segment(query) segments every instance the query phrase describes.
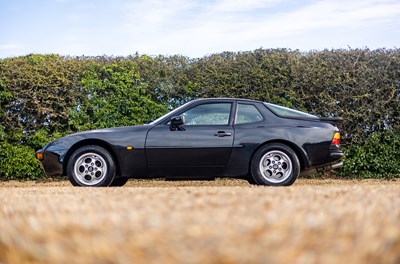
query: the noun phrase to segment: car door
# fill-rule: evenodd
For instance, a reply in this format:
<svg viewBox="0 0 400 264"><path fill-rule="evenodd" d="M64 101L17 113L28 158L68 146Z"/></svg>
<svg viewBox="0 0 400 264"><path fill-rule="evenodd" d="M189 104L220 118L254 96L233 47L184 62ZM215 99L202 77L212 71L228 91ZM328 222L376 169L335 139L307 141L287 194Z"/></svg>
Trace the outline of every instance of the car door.
<svg viewBox="0 0 400 264"><path fill-rule="evenodd" d="M230 157L232 149L234 134L231 118L233 102L215 102L209 103L204 102L196 105L177 114L181 116L185 121L180 127L173 127L170 122L159 124L152 128L148 133L146 141L146 154L150 175L165 176L213 176L220 173L226 165Z"/></svg>

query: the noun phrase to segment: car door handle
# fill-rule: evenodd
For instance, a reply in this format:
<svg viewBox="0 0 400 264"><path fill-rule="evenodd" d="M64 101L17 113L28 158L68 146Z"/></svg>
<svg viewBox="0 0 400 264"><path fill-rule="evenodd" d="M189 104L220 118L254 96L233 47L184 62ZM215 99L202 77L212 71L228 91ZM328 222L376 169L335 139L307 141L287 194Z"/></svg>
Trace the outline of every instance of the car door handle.
<svg viewBox="0 0 400 264"><path fill-rule="evenodd" d="M232 134L231 132L219 131L215 133L214 136L220 137L231 136Z"/></svg>

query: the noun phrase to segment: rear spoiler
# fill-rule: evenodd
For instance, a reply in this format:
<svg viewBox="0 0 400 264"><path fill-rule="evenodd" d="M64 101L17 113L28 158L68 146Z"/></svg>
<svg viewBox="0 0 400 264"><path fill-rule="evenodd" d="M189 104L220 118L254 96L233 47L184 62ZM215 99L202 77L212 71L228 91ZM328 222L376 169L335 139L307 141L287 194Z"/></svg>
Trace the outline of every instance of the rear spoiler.
<svg viewBox="0 0 400 264"><path fill-rule="evenodd" d="M333 125L334 125L339 122L343 121L343 118L339 117L319 117L319 119L318 117L319 121L329 123Z"/></svg>

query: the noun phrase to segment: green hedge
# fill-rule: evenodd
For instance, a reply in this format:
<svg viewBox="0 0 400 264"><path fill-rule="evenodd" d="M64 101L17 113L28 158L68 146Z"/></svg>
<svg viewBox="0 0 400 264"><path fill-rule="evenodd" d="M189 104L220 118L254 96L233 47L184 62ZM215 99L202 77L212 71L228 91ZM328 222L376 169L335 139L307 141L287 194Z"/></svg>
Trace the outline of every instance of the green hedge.
<svg viewBox="0 0 400 264"><path fill-rule="evenodd" d="M145 84L140 82L136 64L125 60L102 58L77 58L63 57L56 55L29 55L29 56L0 60L0 90L1 116L2 122L0 128L1 151L0 158L0 179L32 179L45 177L38 163L34 158L34 152L44 146L47 142L68 134L81 130L127 125L136 125L155 118L165 113L168 109L163 105L154 101Z"/></svg>
<svg viewBox="0 0 400 264"><path fill-rule="evenodd" d="M167 111L165 106L153 101L146 85L139 82L139 75L135 65L126 61L102 65L94 62L90 64L84 72L81 81L82 89L83 93L79 97L79 103L70 110L70 119L69 124L75 130L87 130L106 127L136 125L145 123L152 119L155 119Z"/></svg>
<svg viewBox="0 0 400 264"><path fill-rule="evenodd" d="M344 176L377 177L400 177L396 164L400 164L398 149L400 129L400 50L378 50L360 49L302 52L283 49L260 49L247 52L226 52L195 59L182 56L155 56L137 55L126 57L64 57L56 55L31 55L0 60L0 138L1 142L0 169L0 179L25 178L36 178L45 176L33 157L34 151L53 139L73 132L96 128L142 124L191 99L202 97L237 97L257 99L291 107L321 116L342 116L344 120L339 126L342 132L345 154L345 166L339 173Z"/></svg>
<svg viewBox="0 0 400 264"><path fill-rule="evenodd" d="M381 132L372 134L364 143L350 146L345 148L345 159L344 159L346 166L342 169L341 174L345 176L352 175L368 178L392 178L400 176L400 160L399 156L400 152L400 133L388 132L385 133Z"/></svg>
<svg viewBox="0 0 400 264"><path fill-rule="evenodd" d="M1 179L13 180L14 179L35 179L40 178L44 176L39 164L34 155L35 151L28 146L15 144L10 144L6 142L0 146L0 159L1 175Z"/></svg>

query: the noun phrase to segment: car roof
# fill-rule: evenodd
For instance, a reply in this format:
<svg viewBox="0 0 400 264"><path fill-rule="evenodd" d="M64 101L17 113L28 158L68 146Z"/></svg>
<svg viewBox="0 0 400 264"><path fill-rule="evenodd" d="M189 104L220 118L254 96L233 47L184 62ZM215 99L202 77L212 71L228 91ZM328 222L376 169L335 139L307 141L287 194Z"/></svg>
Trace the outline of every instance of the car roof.
<svg viewBox="0 0 400 264"><path fill-rule="evenodd" d="M262 103L262 101L249 99L237 98L229 98L221 97L219 98L201 98L193 100L192 102L207 101L237 101L246 102L250 102L255 103L253 102Z"/></svg>

